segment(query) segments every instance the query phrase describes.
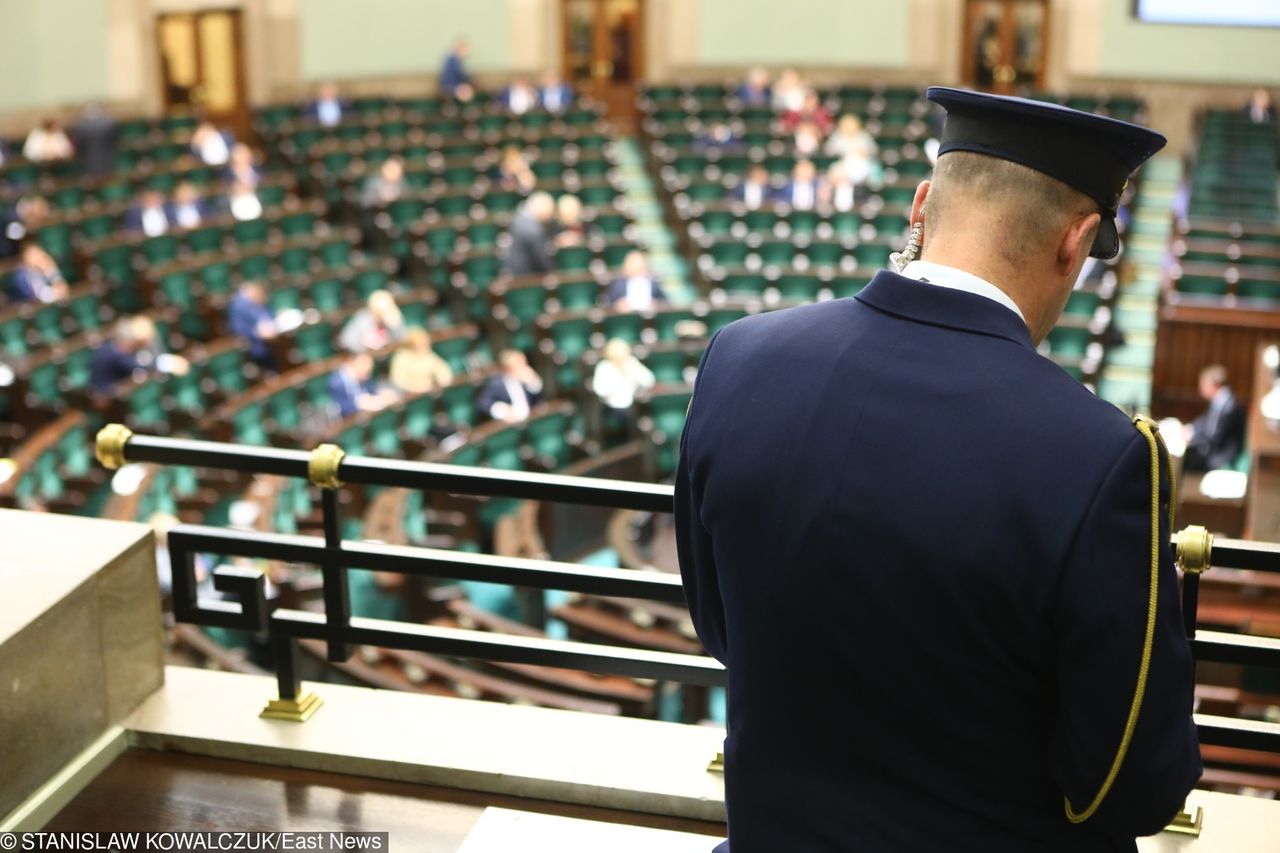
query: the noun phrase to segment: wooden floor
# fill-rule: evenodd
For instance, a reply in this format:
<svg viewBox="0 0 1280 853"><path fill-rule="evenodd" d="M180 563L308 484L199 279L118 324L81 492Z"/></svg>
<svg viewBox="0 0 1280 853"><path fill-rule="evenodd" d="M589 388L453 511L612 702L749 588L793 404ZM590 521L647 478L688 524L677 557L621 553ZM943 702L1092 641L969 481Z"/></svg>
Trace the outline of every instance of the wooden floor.
<svg viewBox="0 0 1280 853"><path fill-rule="evenodd" d="M390 831L391 850L455 853L487 805L507 808L722 836L724 825L404 783L197 756L132 749L107 768L44 828L49 831L150 831L209 830Z"/></svg>

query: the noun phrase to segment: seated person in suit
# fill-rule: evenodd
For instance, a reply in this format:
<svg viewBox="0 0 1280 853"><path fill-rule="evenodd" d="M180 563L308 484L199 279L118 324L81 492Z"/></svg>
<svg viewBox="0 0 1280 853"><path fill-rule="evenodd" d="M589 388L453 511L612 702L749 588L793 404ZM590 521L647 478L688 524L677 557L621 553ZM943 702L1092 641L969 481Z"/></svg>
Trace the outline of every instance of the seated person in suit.
<svg viewBox="0 0 1280 853"><path fill-rule="evenodd" d="M751 69L745 82L738 89L738 99L742 105L756 107L769 106L771 98L770 84L768 70L758 66Z"/></svg>
<svg viewBox="0 0 1280 853"><path fill-rule="evenodd" d="M375 290L368 296L366 307L355 313L345 325L339 335L339 344L343 350L354 353L379 350L401 340L406 333L403 317L391 293L385 290Z"/></svg>
<svg viewBox="0 0 1280 853"><path fill-rule="evenodd" d="M200 122L194 130L190 140L190 147L193 155L206 165L217 166L226 165L230 159L232 143L230 135L218 129L212 122L206 120Z"/></svg>
<svg viewBox="0 0 1280 853"><path fill-rule="evenodd" d="M722 150L740 147L742 141L740 136L729 123L721 121L713 122L695 136L693 143L694 148L698 150Z"/></svg>
<svg viewBox="0 0 1280 853"><path fill-rule="evenodd" d="M782 71L776 84L771 90L771 104L775 112L783 113L799 110L803 107L808 90L798 72L793 68L787 68Z"/></svg>
<svg viewBox="0 0 1280 853"><path fill-rule="evenodd" d="M318 87L316 99L308 105L305 115L325 127L332 127L341 123L350 106L340 98L337 85L331 82L325 82Z"/></svg>
<svg viewBox="0 0 1280 853"><path fill-rule="evenodd" d="M330 396L341 417L349 417L359 412L379 411L394 402L398 396L393 389L379 387L373 380L373 357L367 353L359 353L352 356L331 375L329 385Z"/></svg>
<svg viewBox="0 0 1280 853"><path fill-rule="evenodd" d="M504 90L501 96L501 102L508 111L516 115L521 115L539 106L539 94L537 89L532 86L528 78L523 76L518 76L512 80L511 84Z"/></svg>
<svg viewBox="0 0 1280 853"><path fill-rule="evenodd" d="M819 201L822 206L842 212L848 212L854 208L858 200L856 185L850 178L845 162L838 160L831 165L826 180L821 183L819 190Z"/></svg>
<svg viewBox="0 0 1280 853"><path fill-rule="evenodd" d="M227 198L227 206L232 216L239 221L245 221L257 219L263 215L264 209L260 199L252 185L237 181L233 183Z"/></svg>
<svg viewBox="0 0 1280 853"><path fill-rule="evenodd" d="M811 160L801 159L796 164L793 170L792 178L779 195L779 199L797 210L808 210L813 209L819 200L820 186L814 165Z"/></svg>
<svg viewBox="0 0 1280 853"><path fill-rule="evenodd" d="M44 198L34 195L24 195L16 203L13 208L4 212L2 228L0 235L0 257L11 257L18 254L28 235L33 233L48 221L50 213L48 203Z"/></svg>
<svg viewBox="0 0 1280 853"><path fill-rule="evenodd" d="M1257 124L1273 123L1275 119L1275 111L1270 94L1265 88L1258 88L1253 92L1245 109L1246 114L1251 122Z"/></svg>
<svg viewBox="0 0 1280 853"><path fill-rule="evenodd" d="M536 178L523 151L516 145L507 145L503 151L503 155L494 172L494 177L499 186L505 189L525 193L531 192L535 186Z"/></svg>
<svg viewBox="0 0 1280 853"><path fill-rule="evenodd" d="M770 177L766 168L760 164L755 164L751 168L746 179L739 183L731 192L731 197L735 200L741 202L750 210L755 210L771 203L775 197L775 192L770 182Z"/></svg>
<svg viewBox="0 0 1280 853"><path fill-rule="evenodd" d="M259 282L247 281L240 285L228 308L228 325L231 333L246 341L249 358L265 369L273 371L277 369L275 357L269 344L278 334L274 314L267 305L265 289Z"/></svg>
<svg viewBox="0 0 1280 853"><path fill-rule="evenodd" d="M469 102L475 97L469 73L465 70L465 61L469 54L469 41L464 37L459 37L455 42L451 51L446 57L438 82L440 92L446 96L463 103Z"/></svg>
<svg viewBox="0 0 1280 853"><path fill-rule="evenodd" d="M73 144L57 119L47 119L29 133L23 147L23 156L33 162L48 162L71 159L75 153Z"/></svg>
<svg viewBox="0 0 1280 853"><path fill-rule="evenodd" d="M409 187L404 175L403 161L398 157L392 156L383 161L377 172L369 177L362 187L360 199L362 205L367 208L380 207L400 198Z"/></svg>
<svg viewBox="0 0 1280 853"><path fill-rule="evenodd" d="M231 149L227 166L223 178L229 182L240 182L256 188L261 181L261 174L256 163L256 159L252 148L243 143L236 143Z"/></svg>
<svg viewBox="0 0 1280 853"><path fill-rule="evenodd" d="M577 245L583 244L588 236L588 230L582 216L582 203L576 196L569 194L564 194L556 202L556 231L555 242L556 246Z"/></svg>
<svg viewBox="0 0 1280 853"><path fill-rule="evenodd" d="M174 188L171 202L167 206L167 217L171 227L184 230L199 227L209 213L207 204L193 184L183 181Z"/></svg>
<svg viewBox="0 0 1280 853"><path fill-rule="evenodd" d="M606 301L610 308L627 311L647 311L660 304L666 304L668 300L657 279L651 275L646 255L642 250L636 249L629 252L624 259L621 276L610 283L606 293Z"/></svg>
<svg viewBox="0 0 1280 853"><path fill-rule="evenodd" d="M810 123L816 126L820 134L824 136L832 131L834 123L830 113L822 103L816 92L810 90L805 93L803 102L799 109L789 110L783 115L781 126L784 132L792 134L800 123Z"/></svg>
<svg viewBox="0 0 1280 853"><path fill-rule="evenodd" d="M1245 423L1245 412L1236 400L1229 386L1226 368L1220 365L1212 365L1202 370L1199 377L1199 393L1209 404L1208 409L1185 428L1187 448L1184 460L1184 471L1203 471L1233 467L1243 448Z"/></svg>
<svg viewBox="0 0 1280 853"><path fill-rule="evenodd" d="M846 170L851 180L856 184L865 183L870 176L878 147L873 137L866 131L858 117L852 114L843 115L836 129L828 138L824 148L826 154L838 157L845 162Z"/></svg>
<svg viewBox="0 0 1280 853"><path fill-rule="evenodd" d="M505 270L515 276L549 272L553 266L549 246L551 236L549 232L555 212L555 201L549 193L538 192L533 194L520 206L512 220L509 232L511 238L504 264Z"/></svg>
<svg viewBox="0 0 1280 853"><path fill-rule="evenodd" d="M605 406L605 431L615 434L624 433L632 418L632 411L636 394L640 390L652 388L656 381L652 372L632 354L630 345L624 340L614 338L607 343L593 373L592 390Z"/></svg>
<svg viewBox="0 0 1280 853"><path fill-rule="evenodd" d="M12 302L37 301L43 303L51 303L65 298L68 291L67 285L56 263L50 255L33 239L24 244L19 264L11 274L9 282L9 295Z"/></svg>
<svg viewBox="0 0 1280 853"><path fill-rule="evenodd" d="M189 370L189 364L184 357L163 353L153 322L144 315L120 320L112 337L93 352L90 364L89 390L97 398L110 399L117 385L137 373L152 370L184 376Z"/></svg>
<svg viewBox="0 0 1280 853"><path fill-rule="evenodd" d="M170 225L169 217L166 212L164 194L151 188L139 193L138 204L126 212L123 218L123 226L128 232L141 233L147 237L158 237L168 232Z"/></svg>
<svg viewBox="0 0 1280 853"><path fill-rule="evenodd" d="M543 386L541 379L531 368L523 352L508 349L499 354L499 372L488 379L477 398L477 409L481 416L508 423L516 423L526 419L530 411L539 401Z"/></svg>
<svg viewBox="0 0 1280 853"><path fill-rule="evenodd" d="M429 333L424 328L414 327L406 330L399 347L390 360L389 379L392 386L403 394L423 394L446 387L453 381L453 373L448 363L433 350Z"/></svg>
<svg viewBox="0 0 1280 853"><path fill-rule="evenodd" d="M573 99L573 89L562 81L558 72L553 69L549 69L543 74L542 85L539 92L540 102L543 108L552 113L562 113L572 105Z"/></svg>

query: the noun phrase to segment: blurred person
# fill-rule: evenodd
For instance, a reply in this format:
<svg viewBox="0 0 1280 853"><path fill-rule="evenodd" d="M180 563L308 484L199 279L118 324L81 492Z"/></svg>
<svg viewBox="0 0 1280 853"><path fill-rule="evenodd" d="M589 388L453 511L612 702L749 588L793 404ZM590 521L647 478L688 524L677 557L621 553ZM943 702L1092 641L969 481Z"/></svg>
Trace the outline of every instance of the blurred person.
<svg viewBox="0 0 1280 853"><path fill-rule="evenodd" d="M778 195L779 200L786 203L796 210L812 210L819 200L820 186L813 162L807 159L802 159L797 161L793 169L791 179Z"/></svg>
<svg viewBox="0 0 1280 853"><path fill-rule="evenodd" d="M548 69L543 75L539 96L542 107L552 113L562 113L572 105L574 95L572 87L562 81L558 72L553 69Z"/></svg>
<svg viewBox="0 0 1280 853"><path fill-rule="evenodd" d="M453 381L453 373L448 363L432 349L432 343L429 333L421 327L413 327L406 330L400 345L391 359L389 371L389 380L392 386L404 394L423 394L446 387Z"/></svg>
<svg viewBox="0 0 1280 853"><path fill-rule="evenodd" d="M12 302L32 302L51 303L65 298L68 292L67 283L53 258L33 239L23 245L19 263L9 276L9 294Z"/></svg>
<svg viewBox="0 0 1280 853"><path fill-rule="evenodd" d="M0 236L0 257L11 257L19 253L24 242L50 219L50 209L47 201L41 196L28 194L20 197L14 206L3 215L3 232Z"/></svg>
<svg viewBox="0 0 1280 853"><path fill-rule="evenodd" d="M278 368L269 342L277 338L278 330L274 314L268 306L264 287L256 281L246 281L240 285L228 306L228 325L231 333L245 341L250 359L263 368L274 371Z"/></svg>
<svg viewBox="0 0 1280 853"><path fill-rule="evenodd" d="M391 293L385 290L376 290L369 294L365 307L357 311L348 321L340 332L338 340L341 348L352 353L380 350L403 339L405 332L404 319Z"/></svg>
<svg viewBox="0 0 1280 853"><path fill-rule="evenodd" d="M163 193L154 189L144 189L138 196L137 204L128 210L123 216L122 223L125 230L151 237L161 236L169 230L170 222Z"/></svg>
<svg viewBox="0 0 1280 853"><path fill-rule="evenodd" d="M1245 109L1246 114L1250 122L1257 124L1271 123L1275 121L1275 111L1270 94L1265 88L1258 88L1253 92Z"/></svg>
<svg viewBox="0 0 1280 853"><path fill-rule="evenodd" d="M659 282L651 273L646 255L642 250L636 249L631 251L625 256L620 276L610 283L606 291L605 299L608 306L616 310L633 311L648 311L656 305L667 303L668 299Z"/></svg>
<svg viewBox="0 0 1280 853"><path fill-rule="evenodd" d="M383 161L377 172L366 180L361 191L360 202L365 208L379 207L401 198L408 189L408 183L405 177L403 161L398 157L392 156Z"/></svg>
<svg viewBox="0 0 1280 853"><path fill-rule="evenodd" d="M504 269L512 275L518 276L549 272L553 267L549 244L551 236L549 232L555 213L555 201L549 193L536 192L522 203L512 220L509 231L510 241L504 261Z"/></svg>
<svg viewBox="0 0 1280 853"><path fill-rule="evenodd" d="M502 189L515 190L521 193L527 193L532 191L536 183L536 178L523 151L516 145L509 145L504 148L501 159L495 168L494 175L497 182Z"/></svg>
<svg viewBox="0 0 1280 853"><path fill-rule="evenodd" d="M606 344L594 371L591 386L593 393L604 403L606 432L616 435L625 432L632 419L635 397L638 391L652 388L656 382L654 374L633 355L630 345L625 340L614 338Z"/></svg>
<svg viewBox="0 0 1280 853"><path fill-rule="evenodd" d="M582 216L583 207L580 200L575 196L570 194L566 194L557 199L555 221L556 231L555 242L557 246L580 245L585 242L588 235L587 228Z"/></svg>
<svg viewBox="0 0 1280 853"><path fill-rule="evenodd" d="M717 121L711 123L695 135L693 142L694 150L721 150L739 147L742 142L741 137L728 122Z"/></svg>
<svg viewBox="0 0 1280 853"><path fill-rule="evenodd" d="M775 191L771 184L768 170L761 164L757 163L752 166L746 178L731 190L731 197L735 200L741 202L750 210L758 209L771 203L775 197Z"/></svg>
<svg viewBox="0 0 1280 853"><path fill-rule="evenodd" d="M1206 411L1184 428L1186 447L1183 469L1190 472L1233 468L1244 447L1245 412L1236 399L1228 383L1228 372L1222 365L1211 365L1199 372L1198 393L1209 405Z"/></svg>
<svg viewBox="0 0 1280 853"><path fill-rule="evenodd" d="M261 173L258 167L253 149L245 143L235 143L231 148L223 178L229 182L239 182L255 188L261 183Z"/></svg>
<svg viewBox="0 0 1280 853"><path fill-rule="evenodd" d="M325 127L333 127L339 125L350 108L348 103L340 98L338 86L332 82L325 82L317 88L316 98L306 107L305 115Z"/></svg>
<svg viewBox="0 0 1280 853"><path fill-rule="evenodd" d="M750 70L746 80L738 89L738 98L743 106L753 106L757 107L770 105L772 94L770 86L770 79L768 71L762 67L757 66Z"/></svg>
<svg viewBox="0 0 1280 853"><path fill-rule="evenodd" d="M71 128L71 135L78 158L86 174L95 176L107 174L114 171L117 142L117 125L113 118L98 103L90 103L85 108L80 118Z"/></svg>
<svg viewBox="0 0 1280 853"><path fill-rule="evenodd" d="M463 103L469 103L474 96L471 78L464 65L470 53L470 42L464 37L459 37L455 41L445 60L439 79L439 89L445 95Z"/></svg>
<svg viewBox="0 0 1280 853"><path fill-rule="evenodd" d="M515 423L525 420L540 398L543 386L542 380L530 366L523 352L509 349L499 353L499 372L490 377L477 396L477 409L480 414L491 419L508 423Z"/></svg>
<svg viewBox="0 0 1280 853"><path fill-rule="evenodd" d="M830 113L822 103L818 93L810 90L806 91L800 108L785 112L781 121L781 126L784 132L792 134L801 123L808 123L813 124L818 132L823 138L832 131L834 123Z"/></svg>
<svg viewBox="0 0 1280 853"><path fill-rule="evenodd" d="M341 417L349 417L360 412L375 412L384 409L399 397L392 389L379 387L373 379L374 358L368 353L358 353L349 357L330 377L329 388L331 399Z"/></svg>
<svg viewBox="0 0 1280 853"><path fill-rule="evenodd" d="M831 166L828 171L826 180L820 183L819 190L819 201L821 205L842 212L847 212L854 209L858 199L858 195L856 186L849 176L847 167L844 161L837 160Z"/></svg>
<svg viewBox="0 0 1280 853"><path fill-rule="evenodd" d="M770 101L775 112L782 113L803 109L807 88L799 74L794 68L788 68L783 70L771 92Z"/></svg>
<svg viewBox="0 0 1280 853"><path fill-rule="evenodd" d="M58 120L49 118L31 130L26 138L22 152L24 157L33 162L50 162L71 159L75 153L74 146Z"/></svg>
<svg viewBox="0 0 1280 853"><path fill-rule="evenodd" d="M817 154L822 146L822 136L817 126L811 122L804 121L796 126L793 139L796 156L809 158Z"/></svg>
<svg viewBox="0 0 1280 853"><path fill-rule="evenodd" d="M826 154L838 157L843 161L850 179L856 184L866 183L872 172L873 162L878 150L877 144L856 115L845 113L836 129L828 138L824 148Z"/></svg>
<svg viewBox="0 0 1280 853"><path fill-rule="evenodd" d="M154 324L144 315L118 321L111 338L94 350L90 363L89 390L95 397L110 399L120 383L138 374L153 370L168 374L185 375L189 369L189 362L183 357L163 352Z"/></svg>
<svg viewBox="0 0 1280 853"><path fill-rule="evenodd" d="M500 99L504 108L516 115L522 115L538 107L539 103L539 95L538 91L525 76L516 76L502 93Z"/></svg>
<svg viewBox="0 0 1280 853"><path fill-rule="evenodd" d="M183 229L192 229L200 226L205 218L209 213L207 204L193 183L183 181L174 188L172 198L167 208L168 219L172 227Z"/></svg>
<svg viewBox="0 0 1280 853"><path fill-rule="evenodd" d="M215 166L223 166L228 164L231 154L232 138L207 119L197 124L190 139L190 148L193 155L206 165Z"/></svg>
<svg viewBox="0 0 1280 853"><path fill-rule="evenodd" d="M232 216L239 221L246 221L261 218L265 209L253 186L241 181L236 181L232 185L227 198L227 206Z"/></svg>

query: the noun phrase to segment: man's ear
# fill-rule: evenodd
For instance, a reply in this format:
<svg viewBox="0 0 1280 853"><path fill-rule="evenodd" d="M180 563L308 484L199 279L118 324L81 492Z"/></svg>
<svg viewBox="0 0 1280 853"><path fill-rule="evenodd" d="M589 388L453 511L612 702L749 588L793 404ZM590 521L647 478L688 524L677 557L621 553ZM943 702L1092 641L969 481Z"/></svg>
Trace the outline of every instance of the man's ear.
<svg viewBox="0 0 1280 853"><path fill-rule="evenodd" d="M1057 268L1060 275L1067 276L1083 264L1083 259L1091 250L1102 216L1096 211L1072 222L1065 233L1059 247L1056 259Z"/></svg>
<svg viewBox="0 0 1280 853"><path fill-rule="evenodd" d="M919 184L916 190L909 216L909 224L913 226L917 223L922 222L922 214L925 201L931 187L931 181L926 179Z"/></svg>

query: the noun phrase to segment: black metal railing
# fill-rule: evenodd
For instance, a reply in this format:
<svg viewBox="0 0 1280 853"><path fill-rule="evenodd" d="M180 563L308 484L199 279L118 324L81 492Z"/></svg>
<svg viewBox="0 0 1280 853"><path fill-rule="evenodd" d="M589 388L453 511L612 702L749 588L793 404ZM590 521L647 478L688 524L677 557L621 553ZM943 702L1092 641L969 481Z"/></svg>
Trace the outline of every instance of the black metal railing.
<svg viewBox="0 0 1280 853"><path fill-rule="evenodd" d="M669 573L596 567L570 563L341 540L338 491L344 484L392 487L465 495L514 498L663 513L672 512L673 491L670 486L407 461L347 456L330 444L310 452L180 439L137 436L114 424L98 435L98 455L109 468L136 461L309 479L322 489L323 538L181 525L168 532L175 618L180 622L266 633L275 657L279 692L278 715L296 718L308 697L302 697L296 656L299 638L324 641L330 662L347 661L353 644L418 651L457 658L540 665L707 686L724 685L725 669L711 657L352 617L345 571L361 569L676 603L685 602L679 578ZM222 567L213 574L214 587L235 600L211 601L197 599L194 558L199 553L288 561L321 567L325 612L267 608L262 574ZM1196 660L1280 668L1280 639L1196 629L1199 585L1197 558L1208 566L1208 538L1183 533L1170 544L1184 566L1183 615ZM1202 743L1280 752L1280 725L1220 716L1196 715ZM1212 565L1280 574L1280 545L1219 539L1212 546Z"/></svg>

